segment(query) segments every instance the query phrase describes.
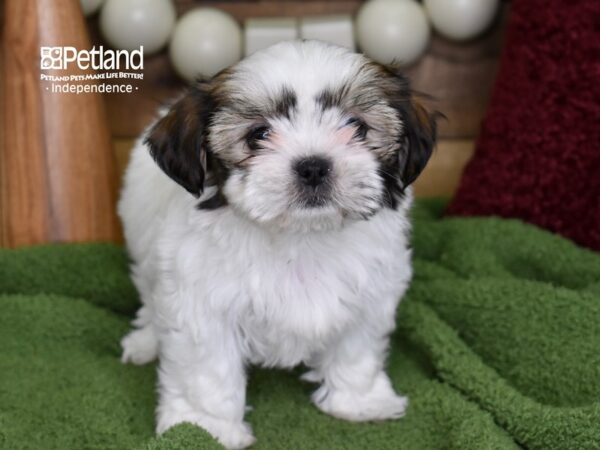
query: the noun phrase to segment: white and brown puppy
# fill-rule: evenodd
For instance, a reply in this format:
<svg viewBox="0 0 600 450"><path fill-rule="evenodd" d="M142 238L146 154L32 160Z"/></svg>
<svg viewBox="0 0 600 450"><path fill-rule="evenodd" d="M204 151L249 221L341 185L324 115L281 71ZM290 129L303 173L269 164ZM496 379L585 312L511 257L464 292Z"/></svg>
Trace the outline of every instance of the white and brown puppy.
<svg viewBox="0 0 600 450"><path fill-rule="evenodd" d="M318 408L336 417L356 421L398 418L406 412L407 398L396 394L384 369L389 336L395 325L395 310L411 279L408 211L413 197L409 187L430 158L435 137L435 119L415 103L406 79L356 53L315 41L284 42L254 54L208 81L199 83L177 100L143 136L133 151L119 207L133 264L132 273L143 304L134 323L135 329L123 339L123 359L140 365L160 357L157 432L161 432L178 423L189 422L202 426L228 448L243 448L255 442L250 426L244 422L247 364L289 368L302 363L311 369L305 379L321 384L312 397Z"/></svg>

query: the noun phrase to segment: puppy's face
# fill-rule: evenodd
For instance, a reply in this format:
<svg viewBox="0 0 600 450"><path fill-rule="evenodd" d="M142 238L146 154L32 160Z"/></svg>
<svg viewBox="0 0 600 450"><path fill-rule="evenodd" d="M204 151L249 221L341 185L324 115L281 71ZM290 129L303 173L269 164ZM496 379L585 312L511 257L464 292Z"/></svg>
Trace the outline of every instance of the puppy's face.
<svg viewBox="0 0 600 450"><path fill-rule="evenodd" d="M402 76L347 50L312 41L282 43L255 54L207 82L200 83L178 101L148 134L147 141L154 157L163 170L192 194L199 196L207 183L217 185L217 194L199 204L200 208L211 209L228 205L255 222L282 228L308 229L337 227L346 219L366 219L382 208L395 206L404 189L416 178L430 157L435 137L435 121L413 99L407 82Z"/></svg>

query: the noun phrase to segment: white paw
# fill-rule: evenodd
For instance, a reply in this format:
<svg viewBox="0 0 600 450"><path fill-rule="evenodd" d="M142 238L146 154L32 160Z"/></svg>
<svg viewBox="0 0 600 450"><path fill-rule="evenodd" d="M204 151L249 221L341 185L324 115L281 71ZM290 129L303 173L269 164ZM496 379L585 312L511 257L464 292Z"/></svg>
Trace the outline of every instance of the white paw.
<svg viewBox="0 0 600 450"><path fill-rule="evenodd" d="M301 375L300 378L303 382L304 381L312 383L318 383L323 381L323 377L316 371L315 370L311 370Z"/></svg>
<svg viewBox="0 0 600 450"><path fill-rule="evenodd" d="M123 349L121 360L124 363L131 362L138 365L146 364L157 358L158 352L158 339L152 326L146 326L143 328L134 330L127 334L121 341L121 345Z"/></svg>
<svg viewBox="0 0 600 450"><path fill-rule="evenodd" d="M246 448L254 444L257 440L253 435L250 425L242 421L234 422L222 420L209 415L187 411L186 413L169 414L167 413L159 414L156 432L161 434L171 427L181 423L191 423L204 429L225 447L230 450L238 450Z"/></svg>
<svg viewBox="0 0 600 450"><path fill-rule="evenodd" d="M213 436L226 448L232 450L244 449L252 445L257 441L252 432L250 425L245 422L233 423L221 422L223 423L212 425L212 429L204 428ZM197 425L202 426L202 423Z"/></svg>
<svg viewBox="0 0 600 450"><path fill-rule="evenodd" d="M408 398L398 395L394 392L386 375L378 376L372 388L366 392L358 392L346 389L333 389L324 385L319 388L313 395L312 399L316 406L324 412L338 418L351 421L374 421L400 418L405 415L408 404Z"/></svg>

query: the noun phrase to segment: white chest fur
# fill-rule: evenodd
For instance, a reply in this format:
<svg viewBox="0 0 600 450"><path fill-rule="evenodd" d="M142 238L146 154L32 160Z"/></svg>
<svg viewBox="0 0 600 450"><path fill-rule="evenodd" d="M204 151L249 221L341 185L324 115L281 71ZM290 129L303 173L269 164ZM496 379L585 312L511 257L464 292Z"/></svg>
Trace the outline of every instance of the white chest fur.
<svg viewBox="0 0 600 450"><path fill-rule="evenodd" d="M240 342L249 360L267 365L290 366L305 360L354 322L363 320L374 310L393 319L395 307L410 275L406 239L407 223L397 211L383 211L369 221L349 223L341 230L291 234L272 234L240 218L230 209L211 211L192 211L189 228L181 229L179 220L165 222L162 243L169 242L159 249L161 292L155 299L159 315L168 327L185 327L201 334L202 323L217 318L235 324Z"/></svg>

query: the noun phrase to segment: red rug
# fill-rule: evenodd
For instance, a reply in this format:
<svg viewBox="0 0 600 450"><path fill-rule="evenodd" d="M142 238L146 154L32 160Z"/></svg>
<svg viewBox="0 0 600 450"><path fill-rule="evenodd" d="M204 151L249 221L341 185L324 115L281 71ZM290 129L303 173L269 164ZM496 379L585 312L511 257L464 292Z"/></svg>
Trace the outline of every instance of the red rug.
<svg viewBox="0 0 600 450"><path fill-rule="evenodd" d="M511 3L511 16L499 72L491 102L473 158L466 168L458 192L447 211L454 215L494 215L519 218L561 234L595 250L600 250L600 0L516 0Z"/></svg>

